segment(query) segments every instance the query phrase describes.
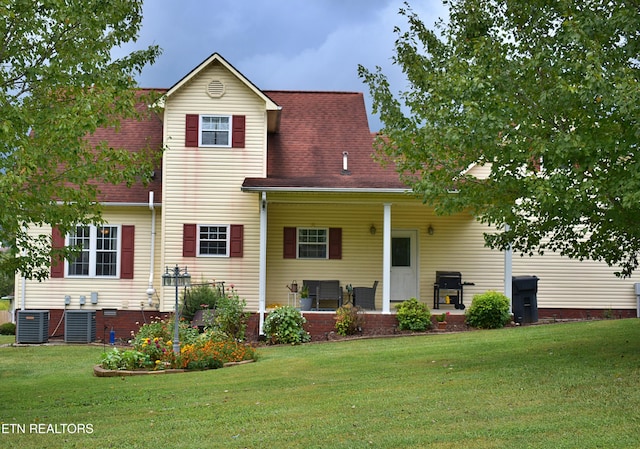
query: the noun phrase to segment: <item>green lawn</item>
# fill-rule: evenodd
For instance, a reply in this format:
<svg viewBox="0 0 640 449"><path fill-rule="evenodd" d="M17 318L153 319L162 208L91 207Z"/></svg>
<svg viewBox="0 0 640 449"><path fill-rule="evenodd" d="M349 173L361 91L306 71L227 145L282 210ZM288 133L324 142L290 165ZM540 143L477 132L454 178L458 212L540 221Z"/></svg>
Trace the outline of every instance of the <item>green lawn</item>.
<svg viewBox="0 0 640 449"><path fill-rule="evenodd" d="M212 371L157 376L102 378L92 377L92 367L103 350L97 346L0 347L0 447L7 448L195 448L517 448L640 448L640 320L630 319L550 325L397 338L359 340L297 346L264 347L258 363ZM63 424L84 424L92 429L92 434L46 433L57 425L60 432Z"/></svg>

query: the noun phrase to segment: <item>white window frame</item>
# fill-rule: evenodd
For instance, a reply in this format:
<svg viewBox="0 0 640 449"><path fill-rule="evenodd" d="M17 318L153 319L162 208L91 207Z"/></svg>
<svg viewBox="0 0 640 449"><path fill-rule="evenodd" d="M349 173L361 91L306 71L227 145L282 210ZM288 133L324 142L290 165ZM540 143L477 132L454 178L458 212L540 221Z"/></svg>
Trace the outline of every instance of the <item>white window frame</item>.
<svg viewBox="0 0 640 449"><path fill-rule="evenodd" d="M231 226L228 224L197 224L197 239L196 243L197 247L197 257L212 257L217 258L226 257L230 257L230 238ZM204 227L211 227L226 228L226 239L210 240L208 241L225 241L225 254L205 254L201 253L201 229Z"/></svg>
<svg viewBox="0 0 640 449"><path fill-rule="evenodd" d="M207 114L199 115L198 142L199 147L213 147L230 148L232 145L232 115ZM228 126L227 133L228 137L227 144L223 145L219 144L203 144L203 132L225 132L218 130L205 129L204 124L204 118L224 118L228 119Z"/></svg>
<svg viewBox="0 0 640 449"><path fill-rule="evenodd" d="M89 279L87 278L110 279L119 279L120 275L122 252L121 246L122 244L122 225L105 224L101 226L89 225L79 225L75 228L82 227L89 227L89 246L88 250L89 258L89 272L87 275L79 274L70 274L69 271L74 262L65 259L65 277L70 278ZM98 251L97 247L98 237L98 228L113 228L117 229L116 253L116 269L114 275L96 275L97 257ZM65 236L65 246L70 246L71 235Z"/></svg>
<svg viewBox="0 0 640 449"><path fill-rule="evenodd" d="M297 227L296 230L296 253L298 259L311 260L325 260L329 258L329 228L313 227ZM317 257L301 256L301 245L308 245L325 246L325 257ZM306 242L302 241L301 236L301 231L324 231L325 237L325 243L311 242Z"/></svg>

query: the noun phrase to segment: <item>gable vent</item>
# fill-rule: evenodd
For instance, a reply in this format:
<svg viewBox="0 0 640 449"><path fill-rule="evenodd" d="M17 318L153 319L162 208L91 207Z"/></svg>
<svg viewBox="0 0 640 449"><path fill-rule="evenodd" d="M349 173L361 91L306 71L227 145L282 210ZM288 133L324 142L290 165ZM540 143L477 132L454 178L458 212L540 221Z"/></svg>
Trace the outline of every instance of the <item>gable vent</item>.
<svg viewBox="0 0 640 449"><path fill-rule="evenodd" d="M207 92L210 97L215 98L219 98L223 96L224 94L224 84L219 80L213 80L208 84L207 88Z"/></svg>

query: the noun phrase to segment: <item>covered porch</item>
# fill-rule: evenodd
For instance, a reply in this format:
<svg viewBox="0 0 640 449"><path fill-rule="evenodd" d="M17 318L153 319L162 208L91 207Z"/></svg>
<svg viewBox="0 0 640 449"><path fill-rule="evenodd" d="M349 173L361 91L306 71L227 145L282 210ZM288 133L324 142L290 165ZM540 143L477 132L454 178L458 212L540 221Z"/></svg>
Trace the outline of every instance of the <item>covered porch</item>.
<svg viewBox="0 0 640 449"><path fill-rule="evenodd" d="M437 309L463 317L464 311L455 307L463 301L462 294L451 294L449 305L439 300L434 304L434 287L437 271L460 272L465 283L464 302L469 305L474 294L488 289L503 290L504 256L484 248L481 225L468 215L442 217L405 192L381 194L344 192L281 192L261 191L260 196L260 281L259 296L260 330L267 311L279 305L300 306L300 292L291 292L291 286L295 281L301 288L305 280L337 280L342 292L341 301L354 303L349 289L376 287L372 303L366 307L368 315L393 315L397 303L414 297L423 302L436 314ZM331 305L317 307L304 314L332 313L342 302L336 301ZM359 304L355 293L355 306Z"/></svg>

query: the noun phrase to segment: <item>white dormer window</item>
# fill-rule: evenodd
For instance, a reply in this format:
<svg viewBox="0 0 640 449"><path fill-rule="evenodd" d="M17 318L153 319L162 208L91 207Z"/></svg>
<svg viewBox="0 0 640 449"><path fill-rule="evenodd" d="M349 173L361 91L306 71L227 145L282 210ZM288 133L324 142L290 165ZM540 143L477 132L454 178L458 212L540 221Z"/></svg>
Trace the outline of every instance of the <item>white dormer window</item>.
<svg viewBox="0 0 640 449"><path fill-rule="evenodd" d="M204 147L231 147L231 116L209 115L200 115L200 125L199 146Z"/></svg>

